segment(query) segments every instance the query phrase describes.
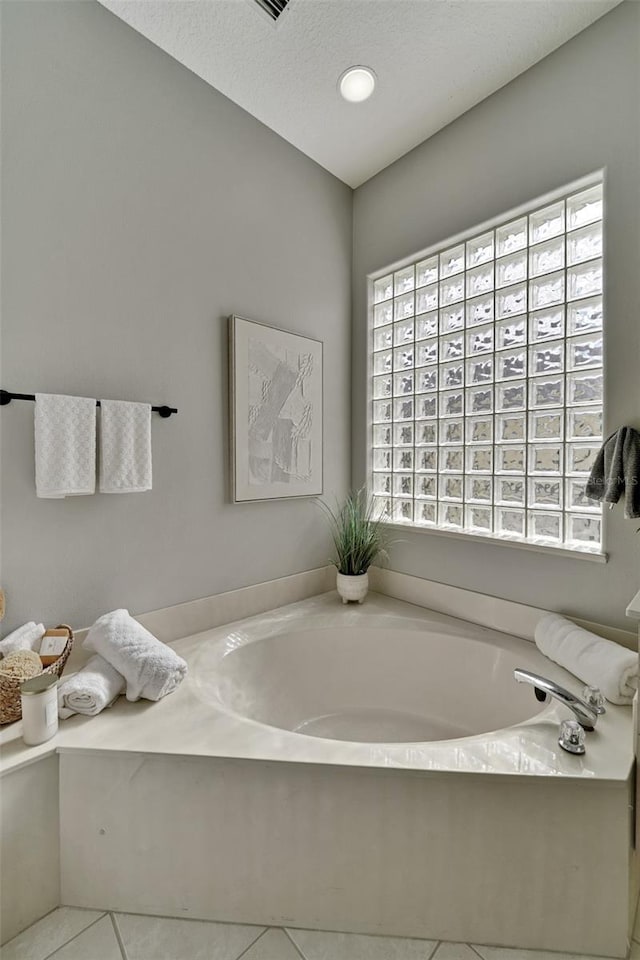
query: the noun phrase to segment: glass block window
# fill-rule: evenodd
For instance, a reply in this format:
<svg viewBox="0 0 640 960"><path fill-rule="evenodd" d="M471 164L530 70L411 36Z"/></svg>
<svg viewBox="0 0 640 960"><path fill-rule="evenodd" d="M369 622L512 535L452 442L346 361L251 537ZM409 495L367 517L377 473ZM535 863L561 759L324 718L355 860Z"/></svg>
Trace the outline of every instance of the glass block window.
<svg viewBox="0 0 640 960"><path fill-rule="evenodd" d="M600 178L587 181L437 247L407 265L370 279L370 485L380 512L390 522L597 553L602 551L601 505L586 498L585 483L603 436L603 186Z"/></svg>

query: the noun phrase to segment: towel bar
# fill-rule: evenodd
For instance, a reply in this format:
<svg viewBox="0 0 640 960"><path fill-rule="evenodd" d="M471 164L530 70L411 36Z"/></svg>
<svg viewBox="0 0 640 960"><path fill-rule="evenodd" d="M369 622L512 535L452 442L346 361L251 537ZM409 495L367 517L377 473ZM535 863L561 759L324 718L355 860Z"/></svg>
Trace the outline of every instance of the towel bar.
<svg viewBox="0 0 640 960"><path fill-rule="evenodd" d="M35 401L36 398L34 394L28 394L16 393L0 389L0 406L7 405L13 400L22 400ZM166 405L151 406L152 411L156 412L163 418L167 418L174 414L178 413L177 408L172 408ZM96 400L96 406L101 406L100 400Z"/></svg>

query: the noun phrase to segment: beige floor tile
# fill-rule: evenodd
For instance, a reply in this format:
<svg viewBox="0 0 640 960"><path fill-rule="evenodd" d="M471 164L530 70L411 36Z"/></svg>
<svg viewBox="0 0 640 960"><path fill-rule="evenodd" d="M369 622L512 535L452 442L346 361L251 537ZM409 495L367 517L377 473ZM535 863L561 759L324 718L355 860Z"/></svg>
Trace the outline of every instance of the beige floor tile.
<svg viewBox="0 0 640 960"><path fill-rule="evenodd" d="M110 916L106 916L80 934L52 955L51 960L123 960L122 954Z"/></svg>
<svg viewBox="0 0 640 960"><path fill-rule="evenodd" d="M456 942L442 942L434 954L433 960L479 960L478 956L468 944Z"/></svg>
<svg viewBox="0 0 640 960"><path fill-rule="evenodd" d="M610 960L610 958L596 957L587 957L583 955L543 951L514 949L508 948L482 946L474 944L474 948L484 960Z"/></svg>
<svg viewBox="0 0 640 960"><path fill-rule="evenodd" d="M437 941L361 935L290 929L289 935L307 960L430 960Z"/></svg>
<svg viewBox="0 0 640 960"><path fill-rule="evenodd" d="M2 947L2 960L43 960L103 915L104 911L94 911L65 907L61 907L34 924Z"/></svg>
<svg viewBox="0 0 640 960"><path fill-rule="evenodd" d="M266 931L248 951L242 955L241 960L301 960L299 952L283 930L273 928Z"/></svg>
<svg viewBox="0 0 640 960"><path fill-rule="evenodd" d="M254 926L142 916L127 914L116 914L116 923L129 960L234 960L256 940L264 928Z"/></svg>

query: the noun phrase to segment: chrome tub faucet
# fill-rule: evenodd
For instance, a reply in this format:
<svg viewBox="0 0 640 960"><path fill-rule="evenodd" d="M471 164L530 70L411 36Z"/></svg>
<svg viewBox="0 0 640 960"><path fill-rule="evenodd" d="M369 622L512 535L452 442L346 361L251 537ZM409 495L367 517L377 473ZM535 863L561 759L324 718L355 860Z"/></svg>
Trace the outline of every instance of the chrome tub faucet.
<svg viewBox="0 0 640 960"><path fill-rule="evenodd" d="M516 681L532 684L537 699L541 702L545 702L549 696L557 700L569 708L573 713L577 722L587 731L593 731L596 725L598 713L593 707L574 695L569 691L548 679L524 669L516 668L513 673Z"/></svg>

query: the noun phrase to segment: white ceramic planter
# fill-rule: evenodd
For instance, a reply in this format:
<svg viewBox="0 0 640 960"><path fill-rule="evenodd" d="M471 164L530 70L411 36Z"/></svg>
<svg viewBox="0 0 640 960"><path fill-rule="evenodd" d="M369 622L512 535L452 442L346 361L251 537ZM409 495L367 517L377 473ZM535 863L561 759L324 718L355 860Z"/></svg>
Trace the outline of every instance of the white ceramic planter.
<svg viewBox="0 0 640 960"><path fill-rule="evenodd" d="M362 603L368 591L368 572L358 575L344 575L338 572L337 575L337 591L342 598L343 604L353 601Z"/></svg>

